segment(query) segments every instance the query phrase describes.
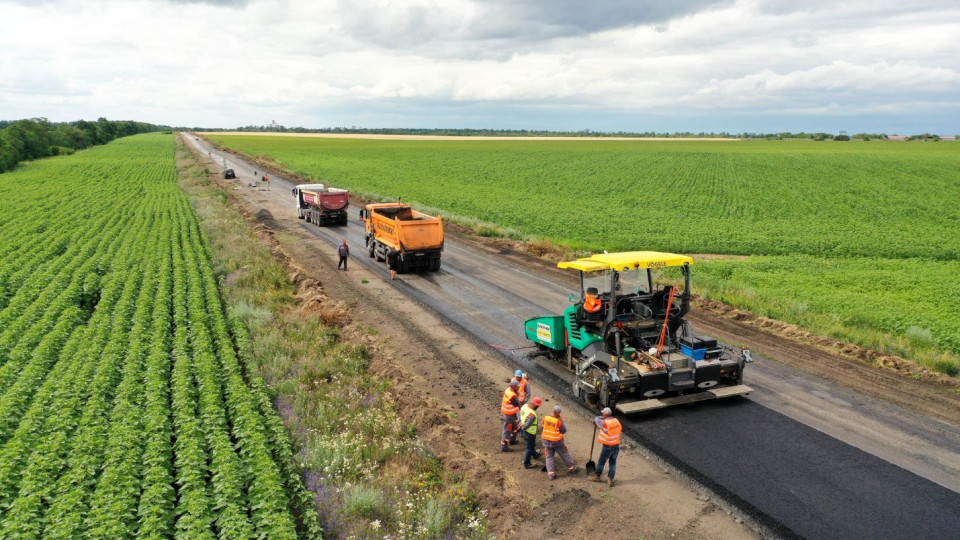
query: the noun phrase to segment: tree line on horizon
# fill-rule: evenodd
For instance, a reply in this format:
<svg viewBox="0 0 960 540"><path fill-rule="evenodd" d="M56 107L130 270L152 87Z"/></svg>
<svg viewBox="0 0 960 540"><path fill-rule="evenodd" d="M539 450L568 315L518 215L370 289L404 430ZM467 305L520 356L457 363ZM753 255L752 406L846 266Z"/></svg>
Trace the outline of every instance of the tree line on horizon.
<svg viewBox="0 0 960 540"><path fill-rule="evenodd" d="M832 140L838 141L861 140L887 140L890 135L883 133L859 133L848 136L844 131L837 134L822 132L788 132L764 133L744 132L740 133L720 132L660 132L650 131L640 132L624 131L606 132L587 129L576 131L563 131L512 129L438 128L386 128L332 127L318 128L288 127L277 124L259 126L251 125L234 128L205 128L199 127L187 128L192 131L225 132L269 132L390 135L461 136L465 137L484 136L513 137L586 137L603 138L618 137L641 138L671 138L764 139L807 139L819 141ZM907 136L907 140L940 140L940 136L927 133Z"/></svg>
<svg viewBox="0 0 960 540"><path fill-rule="evenodd" d="M100 117L95 121L51 122L44 118L23 119L14 121L0 120L0 173L11 170L21 162L59 155L67 155L92 146L104 144L118 138L141 133L170 130L169 127L127 120L113 121Z"/></svg>

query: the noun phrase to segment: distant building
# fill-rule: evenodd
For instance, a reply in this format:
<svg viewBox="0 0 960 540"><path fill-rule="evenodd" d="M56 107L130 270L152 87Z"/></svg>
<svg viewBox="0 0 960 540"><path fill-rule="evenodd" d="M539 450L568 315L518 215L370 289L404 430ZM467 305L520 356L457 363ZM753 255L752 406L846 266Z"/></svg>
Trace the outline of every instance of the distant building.
<svg viewBox="0 0 960 540"><path fill-rule="evenodd" d="M889 140L896 141L903 141L907 140L908 136L900 135L890 135L886 138Z"/></svg>

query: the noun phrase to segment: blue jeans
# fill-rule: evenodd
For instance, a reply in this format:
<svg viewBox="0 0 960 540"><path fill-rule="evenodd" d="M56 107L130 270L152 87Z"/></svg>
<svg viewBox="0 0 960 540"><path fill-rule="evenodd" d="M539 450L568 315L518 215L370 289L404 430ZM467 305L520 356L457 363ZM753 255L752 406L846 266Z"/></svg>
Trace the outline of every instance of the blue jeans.
<svg viewBox="0 0 960 540"><path fill-rule="evenodd" d="M620 445L610 446L604 444L597 463L596 474L599 478L602 474L605 463L609 460L609 470L608 477L612 479L615 477L617 459L620 449Z"/></svg>
<svg viewBox="0 0 960 540"><path fill-rule="evenodd" d="M522 430L521 434L526 444L525 451L523 459L523 464L526 466L531 465L531 460L534 453L535 449L536 434L532 434Z"/></svg>

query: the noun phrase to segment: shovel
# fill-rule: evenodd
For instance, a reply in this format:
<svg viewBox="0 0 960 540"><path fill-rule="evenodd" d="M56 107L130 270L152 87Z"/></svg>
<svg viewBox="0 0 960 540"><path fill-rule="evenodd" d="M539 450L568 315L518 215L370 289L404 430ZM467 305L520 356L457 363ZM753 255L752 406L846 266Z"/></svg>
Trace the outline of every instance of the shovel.
<svg viewBox="0 0 960 540"><path fill-rule="evenodd" d="M594 426L593 439L591 444L590 459L585 465L585 469L587 474L594 474L596 471L596 463L592 460L592 455L596 438L597 427L595 423Z"/></svg>

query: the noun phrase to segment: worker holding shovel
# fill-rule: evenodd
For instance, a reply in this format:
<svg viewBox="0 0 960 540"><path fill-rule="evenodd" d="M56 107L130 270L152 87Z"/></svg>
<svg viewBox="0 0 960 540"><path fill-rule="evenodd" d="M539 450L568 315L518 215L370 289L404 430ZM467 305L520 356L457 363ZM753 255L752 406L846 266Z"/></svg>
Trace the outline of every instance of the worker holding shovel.
<svg viewBox="0 0 960 540"><path fill-rule="evenodd" d="M594 420L597 437L596 442L601 443L602 448L595 471L591 471L591 463L587 463L587 473L595 472L594 481L601 481L604 466L609 460L608 484L611 488L615 483L616 465L620 447L622 427L620 421L613 417L611 408L604 408L601 412L602 416L597 416ZM592 446L591 448L591 459L592 457Z"/></svg>

